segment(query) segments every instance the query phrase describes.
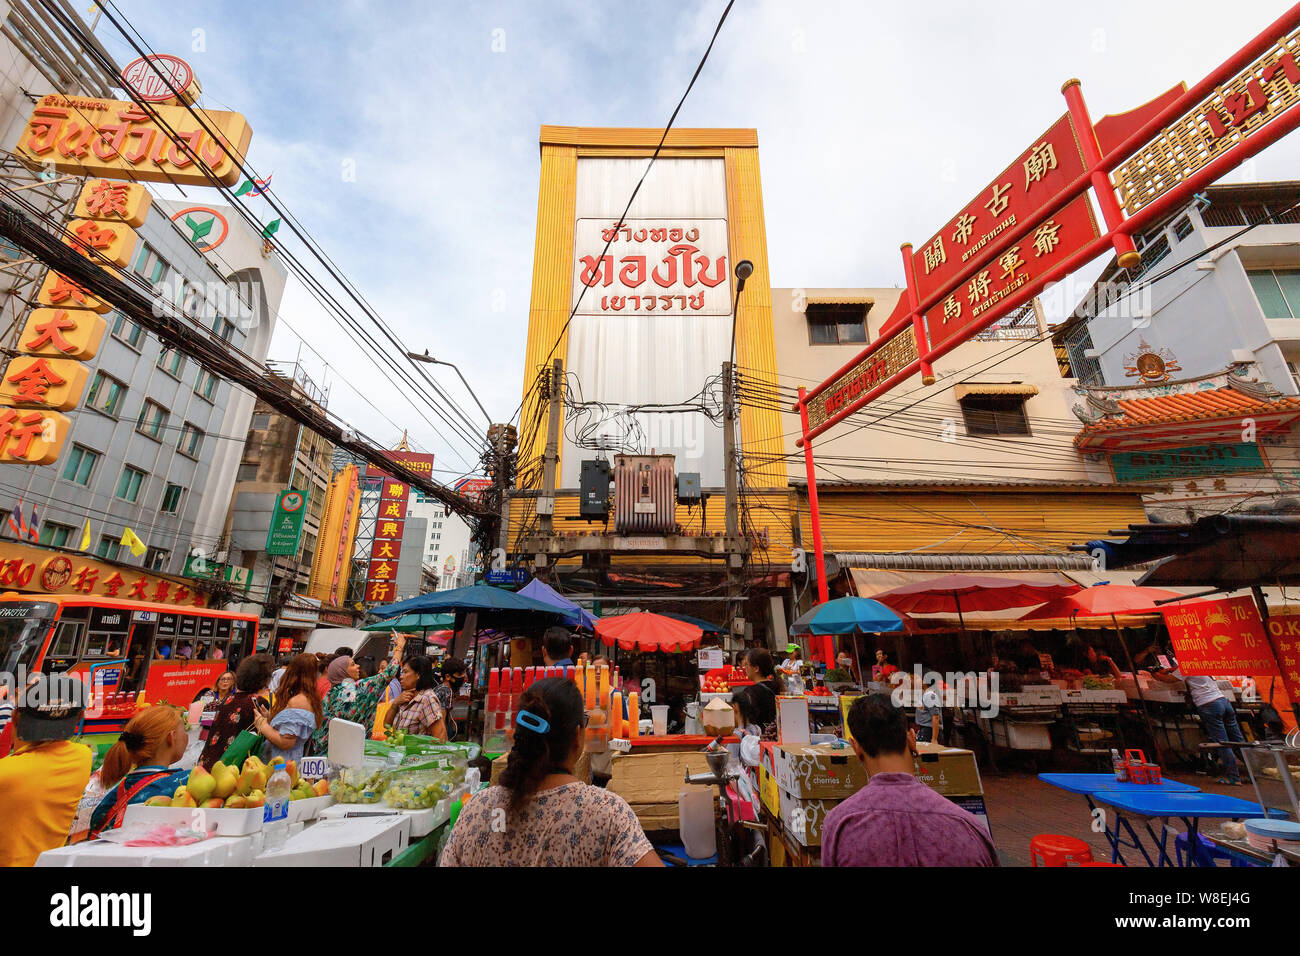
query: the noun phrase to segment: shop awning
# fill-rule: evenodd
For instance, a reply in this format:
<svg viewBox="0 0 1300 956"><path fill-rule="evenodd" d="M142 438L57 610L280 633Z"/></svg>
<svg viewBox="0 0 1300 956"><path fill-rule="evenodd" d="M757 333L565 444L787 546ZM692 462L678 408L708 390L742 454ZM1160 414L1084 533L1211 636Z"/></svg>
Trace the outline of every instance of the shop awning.
<svg viewBox="0 0 1300 956"><path fill-rule="evenodd" d="M936 576L934 571L868 570L853 568L850 573L857 595L863 597L874 597L887 591L932 579ZM1064 573L1057 571L1035 572L1016 571L992 572L980 569L981 575L1030 582L1041 585L1074 587L1079 583ZM982 624L986 621L1002 621L1017 616L1013 611L1004 610L990 611L962 611L962 617L968 625ZM909 617L919 620L957 620L957 614L946 612L934 614L914 613L909 612ZM1026 608L1037 605L1029 604Z"/></svg>
<svg viewBox="0 0 1300 956"><path fill-rule="evenodd" d="M1055 553L937 553L837 552L836 557L841 567L904 572L932 572L969 571L982 573L993 572L1084 571L1091 570L1095 564L1089 554L1069 552ZM880 590L885 590L906 582L900 581Z"/></svg>
<svg viewBox="0 0 1300 956"><path fill-rule="evenodd" d="M1004 384L991 384L970 383L954 386L955 397L959 402L969 396L983 396L1016 397L1028 398L1039 394L1039 388L1031 384L1012 383Z"/></svg>

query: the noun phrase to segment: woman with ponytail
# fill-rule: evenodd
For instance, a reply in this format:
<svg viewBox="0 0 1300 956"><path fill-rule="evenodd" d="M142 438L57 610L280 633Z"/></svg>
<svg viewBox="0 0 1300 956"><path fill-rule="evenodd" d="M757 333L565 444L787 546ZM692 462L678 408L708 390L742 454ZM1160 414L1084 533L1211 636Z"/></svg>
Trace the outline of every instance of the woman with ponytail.
<svg viewBox="0 0 1300 956"><path fill-rule="evenodd" d="M621 796L578 780L572 773L584 746L586 715L582 696L573 681L550 677L532 684L520 698L513 747L500 783L476 795L462 810L438 864L442 866L662 866L633 811Z"/></svg>
<svg viewBox="0 0 1300 956"><path fill-rule="evenodd" d="M178 787L186 783L189 771L167 769L184 755L188 742L184 712L168 704L158 704L148 708L128 721L118 740L107 753L100 771L100 781L106 792L91 816L90 831L92 839L103 830L120 827L126 806L141 803L161 794L170 798Z"/></svg>

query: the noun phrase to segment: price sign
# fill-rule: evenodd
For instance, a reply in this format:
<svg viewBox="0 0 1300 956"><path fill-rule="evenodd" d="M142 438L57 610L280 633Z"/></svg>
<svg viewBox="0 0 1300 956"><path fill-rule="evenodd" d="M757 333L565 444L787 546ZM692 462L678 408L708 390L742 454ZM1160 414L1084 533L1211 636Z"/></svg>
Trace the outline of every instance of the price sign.
<svg viewBox="0 0 1300 956"><path fill-rule="evenodd" d="M326 777L329 773L330 767L327 759L321 756L301 757L298 763L299 776L314 779Z"/></svg>
<svg viewBox="0 0 1300 956"><path fill-rule="evenodd" d="M698 652L698 666L700 670L705 671L712 670L724 666L724 653L721 649L715 648L701 649Z"/></svg>

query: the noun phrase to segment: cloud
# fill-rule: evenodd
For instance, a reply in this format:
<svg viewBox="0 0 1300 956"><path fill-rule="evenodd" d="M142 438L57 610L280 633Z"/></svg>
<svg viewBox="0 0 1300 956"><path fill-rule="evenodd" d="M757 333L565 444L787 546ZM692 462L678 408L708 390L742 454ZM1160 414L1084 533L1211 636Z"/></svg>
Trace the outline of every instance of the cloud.
<svg viewBox="0 0 1300 956"><path fill-rule="evenodd" d="M408 346L457 363L495 418L510 415L521 397L539 174L537 135L539 125L661 126L681 96L725 4L691 2L430 4L426 2L204 3L191 0L122 0L122 10L155 49L190 58L203 85L206 105L245 112L255 129L250 160L262 175L275 171L274 191ZM1016 1L993 4L791 3L737 2L678 121L679 126L750 126L758 128L772 281L777 286L890 286L902 283L899 243L924 241L1065 110L1060 84L1078 76L1094 118L1134 108L1182 79L1193 84L1278 15L1276 3L1242 0L1226 10L1211 0L1152 3L1112 0L1074 6ZM465 440L441 441L416 410L437 422L433 412L381 378L303 289L292 283L281 310L332 370L307 356L308 369L332 382L331 408L380 441L396 440L395 427L367 406L360 392L452 468L474 457ZM1260 155L1247 174L1258 179L1293 179L1300 148L1293 136ZM433 368L437 379L476 425L483 419L451 369ZM134 57L105 22L97 34L122 63ZM285 328L275 338L272 358L297 355L300 344ZM192 52L196 29L204 30L205 52ZM278 238L307 260L283 229Z"/></svg>

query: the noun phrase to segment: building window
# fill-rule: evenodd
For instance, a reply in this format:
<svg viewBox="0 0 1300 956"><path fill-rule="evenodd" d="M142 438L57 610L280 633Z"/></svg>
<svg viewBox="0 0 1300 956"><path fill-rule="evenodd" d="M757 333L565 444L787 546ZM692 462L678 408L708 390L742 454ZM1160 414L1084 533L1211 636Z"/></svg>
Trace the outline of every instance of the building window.
<svg viewBox="0 0 1300 956"><path fill-rule="evenodd" d="M206 369L200 369L196 382L194 390L197 395L212 403L217 388L218 378L211 372Z"/></svg>
<svg viewBox="0 0 1300 956"><path fill-rule="evenodd" d="M166 348L161 351L157 360L157 366L169 375L180 380L184 368L185 358L180 352L174 349Z"/></svg>
<svg viewBox="0 0 1300 956"><path fill-rule="evenodd" d="M155 440L161 441L161 433L165 427L168 416L167 411L159 404L147 399L142 406L137 425L137 431Z"/></svg>
<svg viewBox="0 0 1300 956"><path fill-rule="evenodd" d="M110 560L117 560L121 549L120 541L109 535L102 535L99 542L96 552L98 557Z"/></svg>
<svg viewBox="0 0 1300 956"><path fill-rule="evenodd" d="M251 482L257 480L259 466L255 463L240 464L237 474L237 482Z"/></svg>
<svg viewBox="0 0 1300 956"><path fill-rule="evenodd" d="M1146 272L1170 253L1170 246L1167 236L1162 233L1155 238L1139 247L1141 261L1137 271L1141 274Z"/></svg>
<svg viewBox="0 0 1300 956"><path fill-rule="evenodd" d="M146 473L128 465L123 470L116 492L117 497L133 503L137 502Z"/></svg>
<svg viewBox="0 0 1300 956"><path fill-rule="evenodd" d="M183 487L172 483L167 483L161 504L161 512L165 514L177 514L179 510L184 490Z"/></svg>
<svg viewBox="0 0 1300 956"><path fill-rule="evenodd" d="M170 550L164 549L149 547L145 555L144 567L149 570L158 571L165 571L170 555Z"/></svg>
<svg viewBox="0 0 1300 956"><path fill-rule="evenodd" d="M1265 318L1300 318L1300 270L1249 270L1247 273Z"/></svg>
<svg viewBox="0 0 1300 956"><path fill-rule="evenodd" d="M216 334L224 341L228 343L232 340L235 329L234 324L227 319L219 315L215 317L212 327L212 331Z"/></svg>
<svg viewBox="0 0 1300 956"><path fill-rule="evenodd" d="M253 416L251 425L251 429L261 431L269 428L271 415L264 413L260 413Z"/></svg>
<svg viewBox="0 0 1300 956"><path fill-rule="evenodd" d="M65 547L77 529L73 527L53 522L43 522L40 527L39 542L42 545L56 547Z"/></svg>
<svg viewBox="0 0 1300 956"><path fill-rule="evenodd" d="M983 436L1031 435L1024 406L1025 395L966 395L960 402L968 436Z"/></svg>
<svg viewBox="0 0 1300 956"><path fill-rule="evenodd" d="M139 352L146 335L145 330L128 318L121 312L116 312L112 332L113 336L123 342L135 351Z"/></svg>
<svg viewBox="0 0 1300 956"><path fill-rule="evenodd" d="M1300 368L1295 361L1288 361L1286 364L1288 371L1297 390L1300 391Z"/></svg>
<svg viewBox="0 0 1300 956"><path fill-rule="evenodd" d="M1193 226L1188 216L1183 216L1174 223L1173 228L1173 232L1176 240L1181 241L1193 232Z"/></svg>
<svg viewBox="0 0 1300 956"><path fill-rule="evenodd" d="M63 473L63 479L88 487L95 464L101 455L83 446L74 444Z"/></svg>
<svg viewBox="0 0 1300 956"><path fill-rule="evenodd" d="M116 418L127 390L124 384L101 371L97 370L86 398L86 407L101 411L110 416Z"/></svg>
<svg viewBox="0 0 1300 956"><path fill-rule="evenodd" d="M806 304L805 317L808 324L810 345L864 343L868 341L866 321L870 303L814 303Z"/></svg>
<svg viewBox="0 0 1300 956"><path fill-rule="evenodd" d="M187 421L182 429L176 448L183 454L194 459L198 458L201 450L204 432L191 423Z"/></svg>
<svg viewBox="0 0 1300 956"><path fill-rule="evenodd" d="M151 285L155 287L164 281L170 268L167 262L161 258L155 249L146 242L142 242L140 252L133 268L136 273L146 279Z"/></svg>

